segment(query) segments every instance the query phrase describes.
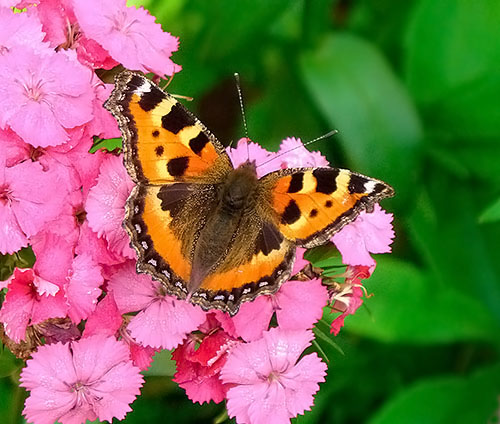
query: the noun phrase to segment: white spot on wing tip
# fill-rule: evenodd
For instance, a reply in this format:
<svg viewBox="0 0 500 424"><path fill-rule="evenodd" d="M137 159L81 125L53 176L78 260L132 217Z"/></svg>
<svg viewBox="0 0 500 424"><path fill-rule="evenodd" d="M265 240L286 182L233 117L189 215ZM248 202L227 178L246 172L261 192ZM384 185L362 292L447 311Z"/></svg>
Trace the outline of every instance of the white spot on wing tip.
<svg viewBox="0 0 500 424"><path fill-rule="evenodd" d="M364 189L366 193L372 193L374 190L377 182L369 180L371 181L367 181L364 185Z"/></svg>
<svg viewBox="0 0 500 424"><path fill-rule="evenodd" d="M148 81L144 81L144 83L135 90L135 93L140 94L148 93L150 92L152 87L150 83Z"/></svg>

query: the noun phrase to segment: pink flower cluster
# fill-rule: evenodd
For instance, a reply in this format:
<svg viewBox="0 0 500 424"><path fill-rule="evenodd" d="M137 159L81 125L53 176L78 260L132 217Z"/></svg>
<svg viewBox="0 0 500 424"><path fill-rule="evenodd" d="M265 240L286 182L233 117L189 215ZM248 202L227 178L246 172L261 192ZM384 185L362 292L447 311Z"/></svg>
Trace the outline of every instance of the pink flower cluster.
<svg viewBox="0 0 500 424"><path fill-rule="evenodd" d="M325 284L318 278L285 282L278 292L243 305L234 318L219 311L203 312L199 307L168 296L160 283L135 271L135 253L122 226L126 200L133 186L120 156L103 152L89 153L94 136L108 138L120 136L115 120L102 106L112 87L98 79L95 69L110 69L117 65L162 76L171 75L181 69L169 59L178 46L178 39L163 31L147 11L126 6L125 0L101 1L43 0L27 3L15 1L0 3L0 254L13 254L23 248L32 249L37 259L32 269L16 268L9 279L0 283L7 290L0 312L0 320L9 344L26 350L20 356L31 357L21 374L21 385L30 392L23 411L29 423L82 423L88 420L123 419L144 382L140 372L148 368L156 351L171 348L178 367L174 379L194 402L227 401L228 413L239 423L283 423L311 408L314 396L325 376L326 366L315 353L302 354L314 338L311 329L322 316L325 305L342 314L333 321L332 330L337 335L346 315L354 312L361 303L361 280L369 276L376 265L370 254L388 252L393 238L392 217L377 206L372 213L364 213L332 238L347 266L341 281ZM253 142L248 145L251 159L257 161L259 176L280 168L329 165L321 154L307 151L299 139L287 138L277 153L269 153ZM247 159L247 140L241 140L237 148L227 150L235 166ZM298 249L294 275L309 264L303 257L304 249ZM18 14L6 6L30 7Z"/></svg>

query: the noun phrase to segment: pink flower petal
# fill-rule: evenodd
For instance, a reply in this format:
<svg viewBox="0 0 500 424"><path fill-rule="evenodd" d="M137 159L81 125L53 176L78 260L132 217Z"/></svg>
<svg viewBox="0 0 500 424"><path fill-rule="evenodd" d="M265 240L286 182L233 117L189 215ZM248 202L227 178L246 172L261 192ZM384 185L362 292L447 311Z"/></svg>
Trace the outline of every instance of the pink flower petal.
<svg viewBox="0 0 500 424"><path fill-rule="evenodd" d="M108 336L114 336L118 331L123 321L122 315L120 313L114 299L112 291L108 291L107 295L98 303L95 309L87 320L83 336L88 337L99 334L102 334Z"/></svg>
<svg viewBox="0 0 500 424"><path fill-rule="evenodd" d="M197 306L176 299L172 297L164 297L153 302L136 316L132 318L127 328L134 339L143 345L155 348L172 349L181 343L187 336L187 334L197 329L200 324L205 320L205 313Z"/></svg>
<svg viewBox="0 0 500 424"><path fill-rule="evenodd" d="M73 261L72 268L69 276L69 280L65 287L67 301L69 306L68 315L74 323L78 323L82 320L87 318L95 310L98 298L102 292L100 288L104 280L103 279L100 266L94 263L89 254L78 255Z"/></svg>
<svg viewBox="0 0 500 424"><path fill-rule="evenodd" d="M272 296L263 295L258 297L253 302L246 302L241 305L240 309L236 315L232 317L236 334L244 340L247 341L251 341L259 339L264 331L268 329L270 321L274 312L274 309Z"/></svg>
<svg viewBox="0 0 500 424"><path fill-rule="evenodd" d="M110 155L101 165L97 184L91 188L87 200L85 207L90 228L97 233L99 237L103 237L107 240L109 248L113 252L128 258L135 258L135 253L129 246L129 238L122 225L125 214L125 203L133 187L133 183L127 173L122 161L122 157L118 157Z"/></svg>
<svg viewBox="0 0 500 424"><path fill-rule="evenodd" d="M148 275L136 273L135 264L133 261L129 261L119 266L110 278L108 284L109 289L113 290L114 298L118 308L121 313L135 312L145 308L151 304L157 297L158 290L160 286L159 282L155 281Z"/></svg>
<svg viewBox="0 0 500 424"><path fill-rule="evenodd" d="M281 155L279 159L281 163L281 168L319 167L328 167L329 164L325 157L319 152L310 152L303 144L299 138L289 137L282 141L280 148L277 154Z"/></svg>
<svg viewBox="0 0 500 424"><path fill-rule="evenodd" d="M322 317L323 311L323 307L328 303L328 295L327 290L321 283L320 279L305 281L288 281L281 287L276 296L279 307L276 311L278 323L281 328L285 330L289 330L310 329ZM304 309L303 305L308 305Z"/></svg>
<svg viewBox="0 0 500 424"><path fill-rule="evenodd" d="M332 240L340 251L342 255L343 262L350 265L359 265L374 266L375 262L369 253L381 253L390 252L390 245L394 236L394 232L391 225L392 219L392 214L388 214L384 211L376 204L372 213L361 212L357 219L343 228L342 230L333 236Z"/></svg>

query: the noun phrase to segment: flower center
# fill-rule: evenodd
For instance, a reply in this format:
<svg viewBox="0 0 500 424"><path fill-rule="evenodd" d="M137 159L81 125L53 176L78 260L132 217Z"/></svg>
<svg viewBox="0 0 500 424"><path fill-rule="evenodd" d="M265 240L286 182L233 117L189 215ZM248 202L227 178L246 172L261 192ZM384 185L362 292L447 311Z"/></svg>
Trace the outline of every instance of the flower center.
<svg viewBox="0 0 500 424"><path fill-rule="evenodd" d="M0 186L0 204L4 204L4 205L8 203L12 200L12 191L8 185L2 185L4 186Z"/></svg>
<svg viewBox="0 0 500 424"><path fill-rule="evenodd" d="M120 11L114 15L111 19L113 23L113 28L119 32L123 33L124 35L128 35L132 32L131 27L137 22L136 18L131 21L127 22L128 18L126 13L122 11Z"/></svg>
<svg viewBox="0 0 500 424"><path fill-rule="evenodd" d="M43 88L44 82L41 80L35 80L33 74L29 83L24 84L25 95L31 100L36 102L40 102L43 98L45 94Z"/></svg>

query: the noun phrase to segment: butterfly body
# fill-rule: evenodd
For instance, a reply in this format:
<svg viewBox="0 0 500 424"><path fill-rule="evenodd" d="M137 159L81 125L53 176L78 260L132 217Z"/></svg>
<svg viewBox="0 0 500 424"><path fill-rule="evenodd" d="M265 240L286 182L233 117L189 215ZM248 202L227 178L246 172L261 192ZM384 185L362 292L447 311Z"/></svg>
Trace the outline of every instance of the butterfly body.
<svg viewBox="0 0 500 424"><path fill-rule="evenodd" d="M378 200L393 195L393 189L383 182L346 170L334 168L308 168L277 170L258 179L255 163L250 160L234 169L224 148L202 123L173 98L142 75L125 71L117 77L115 89L105 105L118 120L124 138L124 163L136 185L127 202L124 225L138 254L137 271L148 273L163 283L168 293L200 305L204 309L216 308L235 314L242 302L251 300L260 294L273 293L290 277L297 246L311 247L324 243L363 210L369 210Z"/></svg>

